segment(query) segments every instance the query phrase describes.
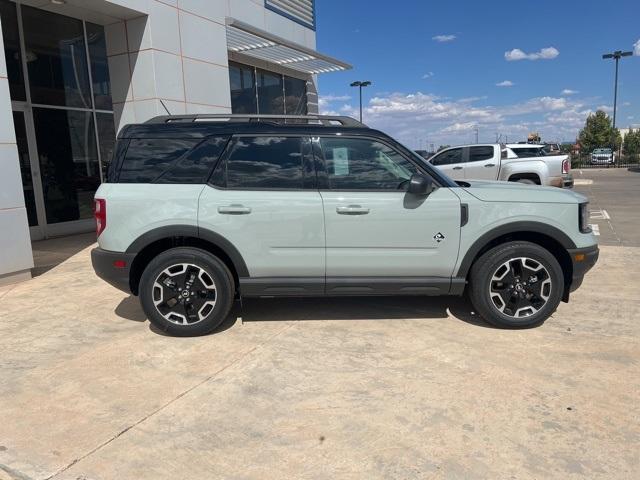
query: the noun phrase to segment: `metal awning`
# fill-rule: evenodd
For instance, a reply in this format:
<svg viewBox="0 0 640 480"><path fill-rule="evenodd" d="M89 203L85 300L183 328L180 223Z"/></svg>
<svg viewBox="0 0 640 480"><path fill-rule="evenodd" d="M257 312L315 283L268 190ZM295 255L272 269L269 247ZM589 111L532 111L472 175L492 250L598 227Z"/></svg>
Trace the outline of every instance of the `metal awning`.
<svg viewBox="0 0 640 480"><path fill-rule="evenodd" d="M228 50L240 53L295 70L309 74L315 74L352 69L351 65L272 34L235 19L227 18L226 24L227 46Z"/></svg>

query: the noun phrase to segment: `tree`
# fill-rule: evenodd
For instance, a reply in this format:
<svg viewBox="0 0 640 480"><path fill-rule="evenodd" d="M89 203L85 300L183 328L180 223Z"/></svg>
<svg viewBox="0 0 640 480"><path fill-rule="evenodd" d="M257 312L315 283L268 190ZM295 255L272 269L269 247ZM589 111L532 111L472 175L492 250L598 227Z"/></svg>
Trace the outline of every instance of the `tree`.
<svg viewBox="0 0 640 480"><path fill-rule="evenodd" d="M626 155L636 155L640 153L640 129L636 129L635 131L631 129L626 135L624 140L624 144L623 148Z"/></svg>
<svg viewBox="0 0 640 480"><path fill-rule="evenodd" d="M621 136L618 130L612 128L611 118L602 110L598 110L594 114L590 114L586 120L584 128L580 131L579 140L583 153L591 153L596 148L605 148L609 147L617 150L621 144Z"/></svg>
<svg viewBox="0 0 640 480"><path fill-rule="evenodd" d="M437 150L438 152L442 150L450 147L450 145L440 145Z"/></svg>

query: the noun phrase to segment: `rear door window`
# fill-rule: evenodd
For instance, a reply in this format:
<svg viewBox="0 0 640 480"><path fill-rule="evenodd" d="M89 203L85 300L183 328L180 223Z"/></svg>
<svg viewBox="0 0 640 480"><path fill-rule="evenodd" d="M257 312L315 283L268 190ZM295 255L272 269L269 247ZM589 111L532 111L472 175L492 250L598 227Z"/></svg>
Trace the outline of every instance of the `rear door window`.
<svg viewBox="0 0 640 480"><path fill-rule="evenodd" d="M469 153L469 162L473 162L487 160L492 159L494 155L494 146L471 146Z"/></svg>
<svg viewBox="0 0 640 480"><path fill-rule="evenodd" d="M262 136L247 137L243 136L233 139L225 160L216 171L214 175L213 183L217 185L232 189L299 189L308 188L308 180L315 179L315 173L308 166L306 151L309 146L305 143L305 152L303 152L303 137Z"/></svg>

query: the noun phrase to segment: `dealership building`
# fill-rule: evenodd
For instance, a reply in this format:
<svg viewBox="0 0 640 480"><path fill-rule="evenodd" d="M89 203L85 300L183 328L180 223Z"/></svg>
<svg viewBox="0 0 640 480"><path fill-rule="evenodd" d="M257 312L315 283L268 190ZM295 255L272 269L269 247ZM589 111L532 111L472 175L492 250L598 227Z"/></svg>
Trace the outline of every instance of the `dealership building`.
<svg viewBox="0 0 640 480"><path fill-rule="evenodd" d="M30 278L33 265L31 241L93 230L93 195L105 174L118 130L127 123L143 122L157 115L195 113L305 114L318 112L316 80L318 74L351 68L348 64L316 52L315 0L0 0L0 23L4 55L0 63L0 284Z"/></svg>

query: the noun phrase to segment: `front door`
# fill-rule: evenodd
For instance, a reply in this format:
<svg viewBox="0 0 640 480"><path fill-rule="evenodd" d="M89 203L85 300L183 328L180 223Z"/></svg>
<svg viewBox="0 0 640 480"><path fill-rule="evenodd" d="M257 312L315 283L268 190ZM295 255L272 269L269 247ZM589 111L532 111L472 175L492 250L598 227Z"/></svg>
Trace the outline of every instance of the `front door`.
<svg viewBox="0 0 640 480"><path fill-rule="evenodd" d="M466 175L465 168L464 149L461 147L454 147L456 148L451 148L438 153L430 159L430 163L442 171L451 178L455 180L463 180Z"/></svg>
<svg viewBox="0 0 640 480"><path fill-rule="evenodd" d="M407 193L408 179L420 169L413 163L391 147L374 139L336 137L322 137L318 140L324 160L328 188L320 190L324 206L326 237L326 271L328 287L338 277L429 277L450 278L458 255L461 216L459 198L448 187L440 187L427 196L419 197Z"/></svg>

